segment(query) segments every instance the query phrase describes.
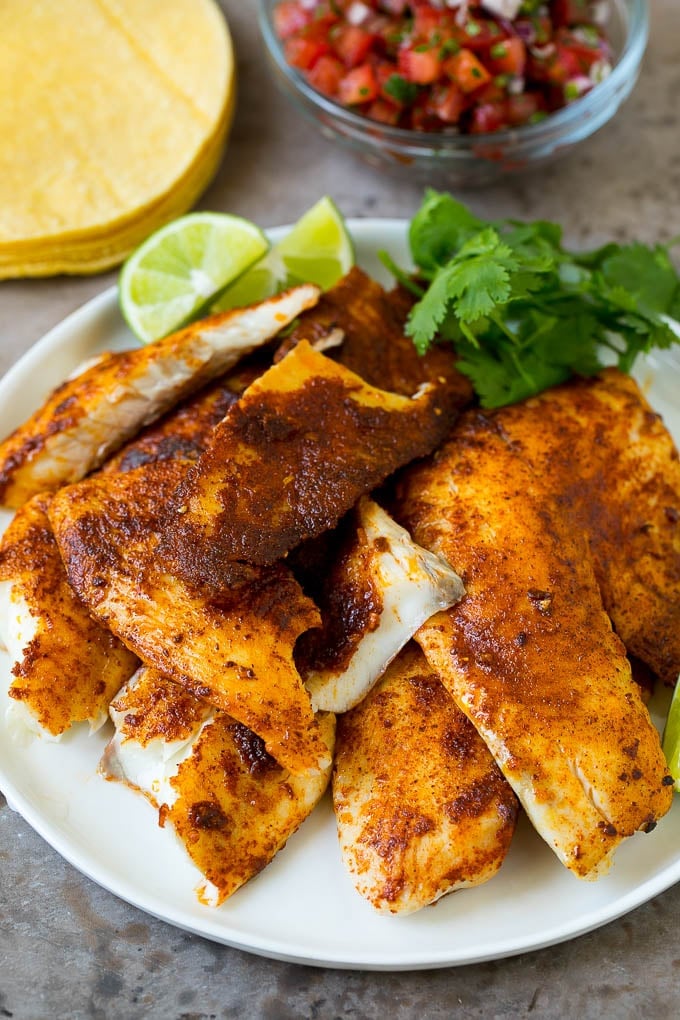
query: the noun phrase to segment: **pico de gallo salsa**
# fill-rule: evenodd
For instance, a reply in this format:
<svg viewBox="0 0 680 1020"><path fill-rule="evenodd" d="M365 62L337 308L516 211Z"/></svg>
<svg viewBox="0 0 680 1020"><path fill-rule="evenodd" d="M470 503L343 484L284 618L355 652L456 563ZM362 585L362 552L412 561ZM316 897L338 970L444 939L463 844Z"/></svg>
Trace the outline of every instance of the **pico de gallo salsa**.
<svg viewBox="0 0 680 1020"><path fill-rule="evenodd" d="M353 111L383 124L426 132L451 131L477 135L535 122L582 96L611 71L611 49L603 26L607 0L431 0L281 0L273 10L274 25L289 64L300 71L314 89Z"/></svg>

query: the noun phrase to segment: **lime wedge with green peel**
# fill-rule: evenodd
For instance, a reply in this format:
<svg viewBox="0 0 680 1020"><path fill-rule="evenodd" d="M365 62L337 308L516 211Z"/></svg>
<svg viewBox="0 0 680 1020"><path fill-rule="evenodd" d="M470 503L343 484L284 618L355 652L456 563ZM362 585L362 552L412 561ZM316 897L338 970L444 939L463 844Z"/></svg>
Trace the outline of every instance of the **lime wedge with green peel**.
<svg viewBox="0 0 680 1020"><path fill-rule="evenodd" d="M675 789L680 792L680 678L675 689L668 715L663 736L663 749L670 772L675 782Z"/></svg>
<svg viewBox="0 0 680 1020"><path fill-rule="evenodd" d="M274 246L262 259L222 293L212 307L215 312L259 302L290 286L301 283L313 283L325 290L334 285L354 264L354 247L342 215L330 198L324 197L304 214L281 241Z"/></svg>
<svg viewBox="0 0 680 1020"><path fill-rule="evenodd" d="M262 258L269 248L269 241L256 225L240 217L210 212L198 212L179 218L152 234L128 259L121 272L119 284L119 299L122 312L131 329L142 342L147 343L167 335L206 311L216 296Z"/></svg>

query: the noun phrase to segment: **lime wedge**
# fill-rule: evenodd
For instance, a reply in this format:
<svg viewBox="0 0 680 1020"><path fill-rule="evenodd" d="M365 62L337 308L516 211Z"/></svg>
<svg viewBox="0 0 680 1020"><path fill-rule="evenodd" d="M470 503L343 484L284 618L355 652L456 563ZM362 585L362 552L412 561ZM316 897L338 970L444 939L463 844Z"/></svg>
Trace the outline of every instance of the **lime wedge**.
<svg viewBox="0 0 680 1020"><path fill-rule="evenodd" d="M121 272L119 284L119 299L122 312L131 329L142 342L147 343L165 336L187 323L211 303L214 297L260 259L268 251L269 243L261 230L251 222L236 216L209 212L191 213L173 221L151 235L127 260Z"/></svg>
<svg viewBox="0 0 680 1020"><path fill-rule="evenodd" d="M680 678L675 688L667 719L663 736L663 749L670 772L675 782L675 789L680 791Z"/></svg>
<svg viewBox="0 0 680 1020"><path fill-rule="evenodd" d="M315 283L323 289L332 287L354 264L354 247L341 213L330 198L324 197L304 214L281 241L273 247L262 259L222 293L212 307L212 311L220 311L261 301L290 286L301 283Z"/></svg>

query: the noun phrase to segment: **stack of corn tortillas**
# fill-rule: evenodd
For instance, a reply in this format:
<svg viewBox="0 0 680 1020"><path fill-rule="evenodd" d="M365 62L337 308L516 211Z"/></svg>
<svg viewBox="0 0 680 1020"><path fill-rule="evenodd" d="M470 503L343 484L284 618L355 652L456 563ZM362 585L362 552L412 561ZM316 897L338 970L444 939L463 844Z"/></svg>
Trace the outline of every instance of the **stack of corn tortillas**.
<svg viewBox="0 0 680 1020"><path fill-rule="evenodd" d="M95 272L117 264L157 227L188 209L207 186L220 161L234 106L234 64L230 37L223 16L212 0L1 0L0 15L0 278Z"/></svg>

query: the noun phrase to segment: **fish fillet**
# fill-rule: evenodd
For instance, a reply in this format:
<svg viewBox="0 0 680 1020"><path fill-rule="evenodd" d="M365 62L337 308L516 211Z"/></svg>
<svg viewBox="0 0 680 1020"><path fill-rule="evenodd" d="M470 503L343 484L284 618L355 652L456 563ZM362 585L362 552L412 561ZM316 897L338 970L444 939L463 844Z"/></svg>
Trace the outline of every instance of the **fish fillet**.
<svg viewBox="0 0 680 1020"><path fill-rule="evenodd" d="M650 830L671 805L672 787L658 737L632 678L628 660L604 610L584 538L562 519L547 487L510 446L493 420L476 411L465 414L433 459L409 471L400 487L398 516L420 544L444 556L461 575L467 593L454 608L431 618L415 636L432 666L481 735L539 832L567 867L580 877L594 877L607 866L616 844L638 830Z"/></svg>
<svg viewBox="0 0 680 1020"><path fill-rule="evenodd" d="M558 498L561 509L574 526L586 533L605 607L616 630L629 652L644 662L665 682L674 684L680 673L680 461L675 445L660 416L651 409L634 380L613 368L592 379L574 381L546 392L526 402L500 410L496 418L506 434Z"/></svg>
<svg viewBox="0 0 680 1020"><path fill-rule="evenodd" d="M228 573L236 561L270 565L306 539L334 526L343 514L398 467L436 447L454 416L439 405L427 385L413 399L375 389L301 340L287 356L252 384L215 430L211 444L187 476L176 497L177 511L164 546L176 570L196 584Z"/></svg>
<svg viewBox="0 0 680 1020"><path fill-rule="evenodd" d="M370 384L395 393L410 396L423 384L430 383L442 404L460 409L472 402L473 390L470 381L458 371L450 347L433 346L424 356L418 355L411 338L404 333L406 319L415 299L402 288L387 292L374 280L358 267L353 267L336 285L322 294L317 304L299 317L299 321L279 345L274 360L279 360L301 340L320 340L332 329L341 329L345 338L341 347L330 356Z"/></svg>
<svg viewBox="0 0 680 1020"><path fill-rule="evenodd" d="M326 766L328 751L317 729L309 698L293 662L293 645L301 632L319 623L319 614L283 563L262 569L240 564L227 581L219 578L211 589L198 591L170 572L158 549L170 500L187 467L186 462L166 461L143 466L121 474L95 476L61 490L53 496L50 518L72 587L88 609L146 663L228 713L261 736L275 759L296 773Z"/></svg>
<svg viewBox="0 0 680 1020"><path fill-rule="evenodd" d="M204 725L213 718L217 710L206 701L193 695L183 687L147 666L141 666L110 703L109 714L114 726L114 734L104 750L98 771L107 779L119 781L140 792L157 808L175 798L169 781L177 772L180 762L190 755L194 744Z"/></svg>
<svg viewBox="0 0 680 1020"><path fill-rule="evenodd" d="M221 711L210 712L206 704L153 670L144 669L114 703L115 735L105 752L100 771L108 778L120 780L140 791L159 806L159 824L170 827L204 877L197 891L201 902L217 906L267 865L313 809L328 785L334 738L334 716L324 714L319 717L319 729L327 749L328 766L322 771L293 776L266 753L262 741L251 731Z"/></svg>
<svg viewBox="0 0 680 1020"><path fill-rule="evenodd" d="M138 660L119 640L93 620L69 585L47 514L51 497L47 494L34 497L19 510L5 532L0 548L0 622L4 641L13 660L9 714L15 726L58 737L74 723L87 721L94 731L106 721L109 701L135 670Z"/></svg>
<svg viewBox="0 0 680 1020"><path fill-rule="evenodd" d="M230 311L203 320L143 348L108 354L77 376L59 386L36 413L0 444L0 504L17 508L31 496L83 478L144 425L159 417L169 408L227 370L240 359L270 339L299 314L318 300L319 289L305 284L252 307Z"/></svg>
<svg viewBox="0 0 680 1020"><path fill-rule="evenodd" d="M126 472L146 464L169 460L196 461L205 449L212 431L229 409L251 382L268 367L268 362L263 358L248 360L244 365L240 365L226 376L210 383L196 394L174 407L161 418L148 426L105 461L100 469L101 473Z"/></svg>
<svg viewBox="0 0 680 1020"><path fill-rule="evenodd" d="M97 623L71 589L47 514L51 494L37 496L19 508L0 545L0 628L14 661L10 713L16 727L43 735L59 736L73 724L87 719L94 730L106 720L109 702L137 668L138 659L101 624ZM102 469L103 473L124 472L145 464L172 459L198 459L213 427L263 366L249 365L219 383L214 383L130 441Z"/></svg>
<svg viewBox="0 0 680 1020"><path fill-rule="evenodd" d="M417 546L405 530L398 525L372 499L361 497L345 546L325 578L324 596L320 603L323 627L305 632L298 641L295 652L296 662L316 710L344 712L356 705L378 680L388 665L426 619L458 601L464 592L460 578L443 559Z"/></svg>
<svg viewBox="0 0 680 1020"><path fill-rule="evenodd" d="M516 798L472 725L458 708L416 645L410 644L394 660L379 683L358 706L338 719L333 798L343 859L358 891L381 913L411 913L456 889L477 885L491 878L502 864L514 831L518 807Z"/></svg>

